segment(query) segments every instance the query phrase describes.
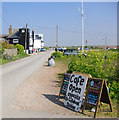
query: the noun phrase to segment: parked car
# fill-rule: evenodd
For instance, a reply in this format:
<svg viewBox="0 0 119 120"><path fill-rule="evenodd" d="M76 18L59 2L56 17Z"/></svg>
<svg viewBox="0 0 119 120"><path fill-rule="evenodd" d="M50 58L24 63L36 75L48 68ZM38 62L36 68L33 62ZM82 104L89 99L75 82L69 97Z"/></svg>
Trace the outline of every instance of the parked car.
<svg viewBox="0 0 119 120"><path fill-rule="evenodd" d="M84 50L88 50L88 48L84 48ZM82 48L79 49L82 50Z"/></svg>
<svg viewBox="0 0 119 120"><path fill-rule="evenodd" d="M66 56L70 55L74 55L74 56L79 54L79 51L75 49L67 49L66 51L65 49L63 55L68 55Z"/></svg>
<svg viewBox="0 0 119 120"><path fill-rule="evenodd" d="M65 49L63 55L68 55L66 56L70 55L74 55L72 56L78 55L80 57L82 55L86 58L87 58L87 54L85 53L79 53L79 51L75 49L67 49L66 51Z"/></svg>
<svg viewBox="0 0 119 120"><path fill-rule="evenodd" d="M63 48L57 47L59 48L55 48L55 51L58 51L63 52L64 50L64 48Z"/></svg>
<svg viewBox="0 0 119 120"><path fill-rule="evenodd" d="M45 48L41 48L41 51L46 51L46 49Z"/></svg>

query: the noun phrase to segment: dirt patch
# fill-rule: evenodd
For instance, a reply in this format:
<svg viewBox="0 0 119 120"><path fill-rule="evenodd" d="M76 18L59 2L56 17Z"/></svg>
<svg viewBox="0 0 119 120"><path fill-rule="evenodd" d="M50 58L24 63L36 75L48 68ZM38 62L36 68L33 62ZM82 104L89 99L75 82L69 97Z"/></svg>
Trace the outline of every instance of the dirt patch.
<svg viewBox="0 0 119 120"><path fill-rule="evenodd" d="M16 107L17 108L29 110L38 111L46 112L54 114L69 115L75 115L75 112L66 108L63 103L61 99L59 102L58 98L58 94L59 94L60 87L58 87L59 80L58 75L59 73L63 73L66 72L67 68L62 65L64 64L57 63L55 67L48 67L46 63L41 70L36 73L30 78L27 80L17 89L15 97L15 102L14 104Z"/></svg>

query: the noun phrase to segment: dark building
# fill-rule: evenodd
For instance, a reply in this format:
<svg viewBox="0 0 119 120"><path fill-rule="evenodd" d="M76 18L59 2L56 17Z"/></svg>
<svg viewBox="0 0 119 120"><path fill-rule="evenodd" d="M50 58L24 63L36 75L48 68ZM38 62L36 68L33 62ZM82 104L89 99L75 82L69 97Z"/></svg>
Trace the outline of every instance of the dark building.
<svg viewBox="0 0 119 120"><path fill-rule="evenodd" d="M26 32L26 28L20 28L19 31L19 44L23 45L25 49L25 38ZM29 43L30 35L30 31L27 27L27 38L26 45L26 49L29 49Z"/></svg>
<svg viewBox="0 0 119 120"><path fill-rule="evenodd" d="M25 49L25 40L26 32L26 28L21 28L19 29L15 32L11 34L11 35L7 37L7 41L8 40L10 44L15 44L13 45L19 44L24 46ZM30 31L27 27L27 33L26 46L26 50L29 50L29 43L30 35Z"/></svg>

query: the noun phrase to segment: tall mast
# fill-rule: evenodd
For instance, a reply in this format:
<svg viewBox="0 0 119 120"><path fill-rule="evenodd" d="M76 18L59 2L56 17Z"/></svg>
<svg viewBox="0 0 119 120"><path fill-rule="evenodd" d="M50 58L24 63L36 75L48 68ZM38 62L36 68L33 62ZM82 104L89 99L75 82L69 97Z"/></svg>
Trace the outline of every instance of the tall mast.
<svg viewBox="0 0 119 120"><path fill-rule="evenodd" d="M83 0L82 1L82 53L84 53L84 19L83 16L84 18L83 11Z"/></svg>
<svg viewBox="0 0 119 120"><path fill-rule="evenodd" d="M57 24L56 31L56 49L58 46L58 26Z"/></svg>

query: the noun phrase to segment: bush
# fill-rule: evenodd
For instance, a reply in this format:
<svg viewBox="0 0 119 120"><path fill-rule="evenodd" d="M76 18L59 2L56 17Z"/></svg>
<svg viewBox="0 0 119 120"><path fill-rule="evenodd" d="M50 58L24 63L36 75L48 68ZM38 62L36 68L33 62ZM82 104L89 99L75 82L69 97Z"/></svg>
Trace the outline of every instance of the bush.
<svg viewBox="0 0 119 120"><path fill-rule="evenodd" d="M9 44L4 41L1 41L2 48L7 49L14 49L14 45L13 44Z"/></svg>
<svg viewBox="0 0 119 120"><path fill-rule="evenodd" d="M7 49L8 49L8 45L5 41L1 41L2 48Z"/></svg>
<svg viewBox="0 0 119 120"><path fill-rule="evenodd" d="M117 54L119 54L111 51L108 51L107 53L104 51L98 51L100 52L95 51L91 51L87 53L88 57L86 58L85 59L82 55L81 58L76 58L71 61L68 67L68 72L73 73L71 72L75 71L83 73L91 74L93 76L91 77L105 79L107 82L108 86L110 90L110 94L111 98L117 98L118 94L117 93L119 92L118 87L119 86L118 77L119 75L117 74L119 70L119 68L117 64Z"/></svg>
<svg viewBox="0 0 119 120"><path fill-rule="evenodd" d="M0 43L0 55L4 53L4 49Z"/></svg>
<svg viewBox="0 0 119 120"><path fill-rule="evenodd" d="M62 58L63 54L60 52L54 52L52 55L56 58Z"/></svg>
<svg viewBox="0 0 119 120"><path fill-rule="evenodd" d="M18 54L25 54L24 51L24 47L22 45L18 44L14 47L17 48L18 52Z"/></svg>
<svg viewBox="0 0 119 120"><path fill-rule="evenodd" d="M14 49L16 47L12 44L8 44L8 49Z"/></svg>
<svg viewBox="0 0 119 120"><path fill-rule="evenodd" d="M49 47L43 47L47 50L49 50Z"/></svg>

